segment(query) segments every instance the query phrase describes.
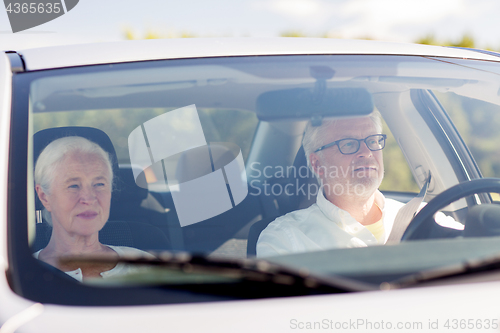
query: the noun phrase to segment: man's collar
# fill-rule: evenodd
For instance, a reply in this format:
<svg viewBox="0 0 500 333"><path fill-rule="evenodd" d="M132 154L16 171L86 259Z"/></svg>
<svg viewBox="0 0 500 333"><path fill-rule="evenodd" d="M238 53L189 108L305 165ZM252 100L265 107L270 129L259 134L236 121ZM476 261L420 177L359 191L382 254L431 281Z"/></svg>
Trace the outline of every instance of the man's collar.
<svg viewBox="0 0 500 333"><path fill-rule="evenodd" d="M325 197L322 189L321 188L317 196L316 203L322 212L331 220L342 225L343 229L344 228L355 223L359 223L346 211L338 207L328 200ZM382 193L378 190L376 190L375 195L375 202L383 212L385 205L385 199Z"/></svg>
<svg viewBox="0 0 500 333"><path fill-rule="evenodd" d="M316 202L318 206L324 215L334 222L338 224L344 230L347 225L345 220L354 220L347 211L341 209L332 203L324 197L323 189L321 188L317 196Z"/></svg>

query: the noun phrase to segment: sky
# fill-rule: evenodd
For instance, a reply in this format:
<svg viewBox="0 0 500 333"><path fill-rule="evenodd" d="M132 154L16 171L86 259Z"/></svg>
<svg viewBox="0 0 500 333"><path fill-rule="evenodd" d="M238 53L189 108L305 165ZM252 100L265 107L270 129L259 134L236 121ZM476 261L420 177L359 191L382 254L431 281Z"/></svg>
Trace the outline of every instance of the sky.
<svg viewBox="0 0 500 333"><path fill-rule="evenodd" d="M200 37L276 37L285 32L297 32L309 36L327 36L337 38L368 38L387 41L412 42L431 33L440 41L459 40L465 33L473 36L478 48L500 49L500 1L496 0L181 0L80 0L71 11L54 20L22 32L12 33L5 8L0 8L0 50L11 50L54 45L125 40L125 30L131 31L138 38L142 38L149 31L165 37L177 37L184 33Z"/></svg>

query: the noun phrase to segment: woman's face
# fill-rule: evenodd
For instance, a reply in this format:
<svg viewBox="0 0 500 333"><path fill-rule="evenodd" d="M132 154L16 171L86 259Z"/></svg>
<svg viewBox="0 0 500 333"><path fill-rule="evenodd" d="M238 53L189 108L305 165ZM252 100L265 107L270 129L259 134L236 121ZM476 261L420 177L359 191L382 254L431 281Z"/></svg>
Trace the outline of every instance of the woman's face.
<svg viewBox="0 0 500 333"><path fill-rule="evenodd" d="M56 175L51 186L50 194L45 194L37 184L37 191L41 200L45 207L51 214L54 230L64 231L70 236L90 236L101 230L109 217L111 194L111 180L106 164L99 156L92 154L83 154L75 152L66 155L56 170Z"/></svg>

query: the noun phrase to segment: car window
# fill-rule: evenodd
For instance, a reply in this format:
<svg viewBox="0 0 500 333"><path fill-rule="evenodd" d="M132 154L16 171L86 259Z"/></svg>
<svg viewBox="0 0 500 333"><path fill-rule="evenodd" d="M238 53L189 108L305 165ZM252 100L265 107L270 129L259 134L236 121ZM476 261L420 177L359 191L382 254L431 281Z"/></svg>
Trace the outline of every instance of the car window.
<svg viewBox="0 0 500 333"><path fill-rule="evenodd" d="M19 258L19 274L33 278L19 282L19 290L35 300L66 304L123 304L204 301L207 294L219 299L253 297L276 297L281 289L271 293L259 281L288 287L282 272L299 279L306 270L313 278L339 276L375 286L405 279L421 272L492 255L499 245L496 219L491 226L477 217L492 206L490 196L473 191L448 202L453 195L466 193L453 187L485 176L498 177L497 131L500 81L493 63L487 71L473 60L455 62L423 56L302 55L294 56L228 57L148 61L44 70L17 74L14 79L14 114L18 149L16 179L25 183L23 196L16 196L16 205L29 212L26 223L18 223L12 228ZM102 244L103 256L81 258L69 240L85 244ZM68 283L52 284L44 290L44 280L30 285L37 275L46 273L56 282L71 278ZM60 244L68 245L65 261L55 262L49 254L61 249ZM89 276L85 267L98 264L107 268L95 276ZM307 288L282 293L299 295L318 292ZM171 296L180 290L194 292L193 300L185 295ZM36 231L27 243L28 225ZM119 291L124 293L118 298L108 296ZM156 292L165 286L165 294ZM259 290L250 296L247 290Z"/></svg>
<svg viewBox="0 0 500 333"><path fill-rule="evenodd" d="M388 136L386 146L384 149L384 158L385 174L384 179L380 187L381 191L410 192L418 193L419 188L413 177L411 170L394 136L385 122L383 124L383 133L387 133Z"/></svg>
<svg viewBox="0 0 500 333"><path fill-rule="evenodd" d="M500 170L499 163L500 149L495 143L499 138L499 134L497 130L497 125L500 118L500 106L483 100L458 95L454 93L450 93L434 92L439 101L446 110L473 156L480 170L484 177L500 177ZM491 193L495 201L500 201L500 197L495 193Z"/></svg>
<svg viewBox="0 0 500 333"><path fill-rule="evenodd" d="M60 111L56 113L35 113L33 118L34 132L53 127L74 126L86 126L100 129L108 134L116 150L118 161L122 164L130 164L127 136L135 127L172 109L166 108L151 108L149 109L111 109L93 110L65 111ZM202 109L198 111L207 140L212 142L227 141L235 142L242 150L243 157L246 158L250 150L252 140L258 121L254 113L244 110L214 109Z"/></svg>

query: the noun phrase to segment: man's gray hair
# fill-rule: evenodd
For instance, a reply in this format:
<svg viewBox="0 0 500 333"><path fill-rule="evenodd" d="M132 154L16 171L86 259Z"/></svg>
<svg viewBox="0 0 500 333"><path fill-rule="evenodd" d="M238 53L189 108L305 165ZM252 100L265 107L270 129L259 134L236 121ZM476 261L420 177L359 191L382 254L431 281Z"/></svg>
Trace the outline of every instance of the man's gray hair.
<svg viewBox="0 0 500 333"><path fill-rule="evenodd" d="M328 142L324 142L327 135L327 130L336 123L340 119L332 119L328 120L324 120L320 126L312 126L311 122L309 121L306 127L302 143L306 157L308 167L312 170L310 161L309 156L315 150L324 145L329 143ZM374 110L368 117L372 120L375 125L377 132L382 133L382 120L380 112L378 110ZM322 154L321 150L318 154Z"/></svg>
<svg viewBox="0 0 500 333"><path fill-rule="evenodd" d="M50 144L46 146L40 154L36 162L34 176L35 183L41 186L44 193L50 194L51 187L56 175L57 168L68 154L77 152L81 154L90 154L98 156L105 164L110 176L111 184L113 179L113 172L111 159L110 155L97 144L85 138L77 136L69 136L54 140Z"/></svg>

